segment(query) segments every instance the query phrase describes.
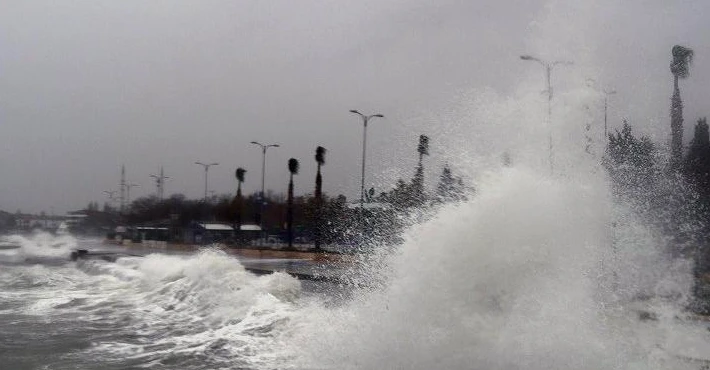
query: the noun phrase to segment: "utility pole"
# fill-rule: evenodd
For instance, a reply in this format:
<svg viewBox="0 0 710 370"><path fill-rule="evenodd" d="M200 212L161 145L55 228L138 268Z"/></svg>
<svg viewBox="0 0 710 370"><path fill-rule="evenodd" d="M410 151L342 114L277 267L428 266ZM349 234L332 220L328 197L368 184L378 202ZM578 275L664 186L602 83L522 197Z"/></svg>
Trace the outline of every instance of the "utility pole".
<svg viewBox="0 0 710 370"><path fill-rule="evenodd" d="M120 213L123 214L125 206L125 202L126 182L125 169L125 165L122 165L121 168L120 192Z"/></svg>
<svg viewBox="0 0 710 370"><path fill-rule="evenodd" d="M160 171L160 175L151 174L150 177L154 178L156 182L157 191L157 195L159 199L159 201L163 201L164 191L164 186L165 180L171 178L169 177L164 175L163 165L162 167L161 165Z"/></svg>
<svg viewBox="0 0 710 370"><path fill-rule="evenodd" d="M616 90L612 89L603 88L599 87L594 79L588 78L587 81L587 85L598 93L603 95L604 101L603 100L604 106L604 132L603 143L607 144L606 143L608 139L608 102L610 95L613 95L617 93Z"/></svg>

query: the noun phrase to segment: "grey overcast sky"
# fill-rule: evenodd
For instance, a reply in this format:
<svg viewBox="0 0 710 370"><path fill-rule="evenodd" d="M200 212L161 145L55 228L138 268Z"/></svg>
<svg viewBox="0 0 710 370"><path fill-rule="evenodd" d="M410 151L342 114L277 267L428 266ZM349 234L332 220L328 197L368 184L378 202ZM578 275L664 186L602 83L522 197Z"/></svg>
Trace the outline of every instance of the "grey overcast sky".
<svg viewBox="0 0 710 370"><path fill-rule="evenodd" d="M329 149L324 174L326 192L358 197L362 125L348 110L385 114L388 118L371 123L368 134L368 185L384 191L398 177L412 176L417 136L422 133L432 136L431 173L462 154L455 146L487 147L469 135L470 128L505 124L478 113L466 113L481 95L515 104L516 95L532 92L542 103L543 73L540 66L519 60L521 53L575 61L575 65L554 71L555 91L562 104L599 111L593 103L574 102L574 93L591 77L619 91L610 104L610 122L616 128L623 117L659 142L666 142L672 79L668 69L671 47L679 42L696 50L690 78L682 82L687 134L698 116L710 115L710 21L710 0L547 1L537 0L338 0L125 1L121 0L49 1L0 0L0 210L60 213L83 207L90 201L105 201L103 190L117 190L121 163L126 165L128 181L141 185L132 191L133 198L155 192L150 176L164 166L168 180L165 193L182 193L195 199L203 193L203 171L194 161L220 162L210 172L210 188L218 193L233 192L235 167L247 168L246 191L260 188L261 155L249 141L282 144L267 155L267 188L285 192L288 157L300 159L302 171L297 178L296 193L312 192L315 168L312 154L318 144ZM473 149L470 155L499 155Z"/></svg>

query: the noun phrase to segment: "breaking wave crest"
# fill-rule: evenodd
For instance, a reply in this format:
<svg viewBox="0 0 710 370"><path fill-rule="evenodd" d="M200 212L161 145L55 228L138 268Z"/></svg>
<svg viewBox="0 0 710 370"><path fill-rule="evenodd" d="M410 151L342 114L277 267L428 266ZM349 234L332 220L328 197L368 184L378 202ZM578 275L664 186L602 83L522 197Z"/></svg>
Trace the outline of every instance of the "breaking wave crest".
<svg viewBox="0 0 710 370"><path fill-rule="evenodd" d="M189 257L152 254L142 258L134 257L119 258L115 264L102 261L83 261L69 263L60 270L40 265L22 267L22 272L13 274L17 278L27 280L33 286L32 297L24 295L23 300L31 302L24 312L49 321L77 320L74 325L108 333L95 339L87 350L76 356L93 358L96 364L118 362L131 366L198 368L241 367L258 368L284 361L286 357L279 354L280 340L301 291L299 280L282 273L259 276L247 272L237 260L217 251L208 250ZM23 294L19 288L15 295Z"/></svg>

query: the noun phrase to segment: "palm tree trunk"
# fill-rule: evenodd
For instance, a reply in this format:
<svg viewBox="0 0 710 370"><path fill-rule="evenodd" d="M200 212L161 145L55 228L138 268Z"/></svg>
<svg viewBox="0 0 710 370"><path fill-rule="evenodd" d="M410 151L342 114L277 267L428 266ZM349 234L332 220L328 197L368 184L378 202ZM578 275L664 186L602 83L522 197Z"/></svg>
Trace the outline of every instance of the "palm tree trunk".
<svg viewBox="0 0 710 370"><path fill-rule="evenodd" d="M317 167L316 185L315 194L315 202L316 208L315 213L314 236L314 246L316 250L320 250L321 240L322 216L322 178L320 169L321 167L320 162Z"/></svg>
<svg viewBox="0 0 710 370"><path fill-rule="evenodd" d="M677 74L674 74L674 88L671 105L671 162L672 168L678 170L682 162L682 148L683 126L683 106L678 85L679 78Z"/></svg>
<svg viewBox="0 0 710 370"><path fill-rule="evenodd" d="M236 203L235 224L236 240L240 243L242 242L241 227L241 214L242 200L241 185L241 181L239 181L238 186L236 198L237 204Z"/></svg>
<svg viewBox="0 0 710 370"><path fill-rule="evenodd" d="M287 225L288 241L288 245L289 249L293 249L293 192L294 188L293 181L293 174L291 174L288 189L287 217Z"/></svg>

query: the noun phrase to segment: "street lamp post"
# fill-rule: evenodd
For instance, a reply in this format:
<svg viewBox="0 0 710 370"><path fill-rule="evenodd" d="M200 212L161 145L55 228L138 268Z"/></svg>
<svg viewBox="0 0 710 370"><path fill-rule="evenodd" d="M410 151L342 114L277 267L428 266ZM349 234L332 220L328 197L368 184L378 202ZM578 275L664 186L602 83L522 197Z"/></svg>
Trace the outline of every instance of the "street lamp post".
<svg viewBox="0 0 710 370"><path fill-rule="evenodd" d="M264 234L264 218L265 196L265 175L266 153L268 148L273 147L277 148L280 147L279 144L262 144L253 140L251 143L258 146L262 149L262 180L261 184L260 205L260 226L262 233L262 237Z"/></svg>
<svg viewBox="0 0 710 370"><path fill-rule="evenodd" d="M350 110L350 112L358 115L362 118L364 130L363 131L363 142L362 157L361 180L361 188L360 207L362 212L364 205L365 183L365 175L366 153L366 146L367 130L368 122L373 118L385 118L382 114L365 115L356 110Z"/></svg>
<svg viewBox="0 0 710 370"><path fill-rule="evenodd" d="M616 94L616 90L609 90L605 89L602 91L604 94L604 138L605 142L608 138L607 125L607 117L608 103L608 99L610 95Z"/></svg>
<svg viewBox="0 0 710 370"><path fill-rule="evenodd" d="M552 173L554 168L553 155L552 125L552 109L553 89L551 79L552 70L558 65L572 65L574 62L566 61L558 61L548 62L536 57L528 55L522 55L520 58L527 61L535 61L541 64L545 68L547 88L546 92L548 97L547 112L547 123L549 132L548 135L549 157L550 169Z"/></svg>
<svg viewBox="0 0 710 370"><path fill-rule="evenodd" d="M368 122L373 118L383 118L385 117L381 114L365 115L356 110L350 110L350 112L358 115L362 118L363 124L363 141L362 156L361 179L361 186L360 209L360 225L363 238L365 234L365 222L364 209L365 187L365 177L366 155L366 146L367 130Z"/></svg>
<svg viewBox="0 0 710 370"><path fill-rule="evenodd" d="M204 202L207 203L208 195L208 172L210 167L218 165L218 163L213 163L207 164L200 162L195 162L195 164L203 166L205 175L204 176L204 183L205 181L204 190Z"/></svg>
<svg viewBox="0 0 710 370"><path fill-rule="evenodd" d="M599 93L603 95L604 99L604 143L608 140L608 128L607 122L608 102L609 96L616 94L616 90L612 89L602 88L599 87L594 79L588 78L587 81L587 85Z"/></svg>

